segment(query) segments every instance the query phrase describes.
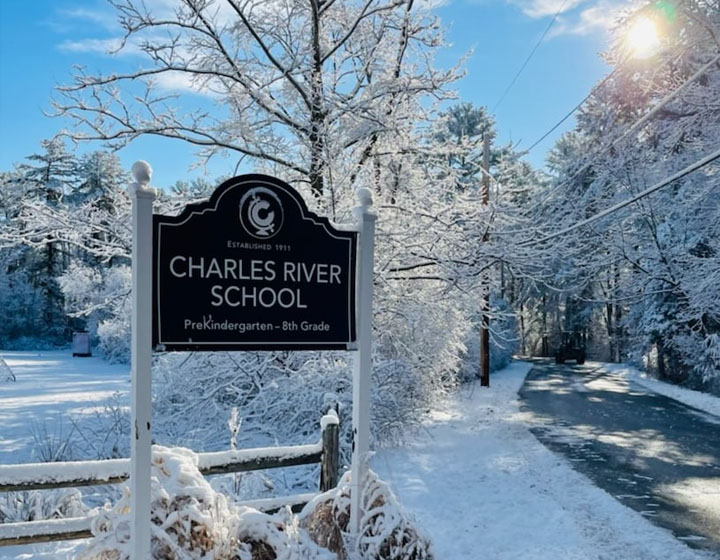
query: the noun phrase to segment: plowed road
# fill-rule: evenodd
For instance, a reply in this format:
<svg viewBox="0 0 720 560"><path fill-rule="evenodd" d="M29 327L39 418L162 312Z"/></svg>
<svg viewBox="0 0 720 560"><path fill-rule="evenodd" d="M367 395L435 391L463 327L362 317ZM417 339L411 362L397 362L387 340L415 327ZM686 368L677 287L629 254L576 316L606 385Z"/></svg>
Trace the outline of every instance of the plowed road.
<svg viewBox="0 0 720 560"><path fill-rule="evenodd" d="M549 448L571 461L575 469L586 475L598 486L654 523L668 530L692 547L711 551L720 557L720 419L650 391L617 375L605 372L600 364L586 364L582 366L543 364L536 365L528 374L520 395L535 436Z"/></svg>

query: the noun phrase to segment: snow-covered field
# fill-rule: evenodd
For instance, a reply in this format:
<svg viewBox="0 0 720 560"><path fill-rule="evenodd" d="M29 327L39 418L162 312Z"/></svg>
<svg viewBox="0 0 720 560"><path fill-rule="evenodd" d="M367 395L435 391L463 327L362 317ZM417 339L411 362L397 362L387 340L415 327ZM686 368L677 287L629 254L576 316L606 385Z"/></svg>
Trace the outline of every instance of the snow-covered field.
<svg viewBox="0 0 720 560"><path fill-rule="evenodd" d="M33 434L45 433L57 442L63 440L72 428L69 417L90 413L116 393L126 396L130 387L129 367L125 365L111 365L96 357L73 358L70 350L62 351L44 351L12 352L0 351L0 355L15 375L17 381L0 383L0 464L31 462L39 460L32 451L35 447Z"/></svg>
<svg viewBox="0 0 720 560"><path fill-rule="evenodd" d="M526 428L516 395L530 366L526 363L515 363L508 368L493 375L490 390L474 385L465 387L429 416L424 433L404 448L380 451L374 458L374 468L395 490L401 503L412 512L434 541L438 560L474 559L511 560L668 560L686 560L713 557L708 554L692 550L601 490L538 442Z"/></svg>
<svg viewBox="0 0 720 560"><path fill-rule="evenodd" d="M490 390L469 384L429 414L423 430L407 446L379 451L373 459L373 468L394 488L401 503L410 510L432 538L438 560L486 559L499 560L569 560L654 559L693 560L710 557L687 547L591 484L585 477L573 471L567 462L551 453L528 432L518 406L517 393L530 366L526 363L517 363L493 375ZM17 377L17 381L0 385L0 464L30 461L33 444L32 426L44 422L52 427L62 413L82 414L116 392L128 391L128 367L109 365L98 359L73 359L68 352L6 352L2 355ZM0 560L72 558L76 547L72 542L46 545L0 548Z"/></svg>

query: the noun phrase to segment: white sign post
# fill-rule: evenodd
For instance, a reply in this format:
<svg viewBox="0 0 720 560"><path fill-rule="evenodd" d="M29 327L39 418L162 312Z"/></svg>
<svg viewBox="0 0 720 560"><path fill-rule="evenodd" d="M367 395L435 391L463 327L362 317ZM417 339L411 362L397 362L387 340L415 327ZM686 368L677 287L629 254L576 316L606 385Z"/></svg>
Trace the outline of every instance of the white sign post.
<svg viewBox="0 0 720 560"><path fill-rule="evenodd" d="M353 381L353 447L351 471L351 495L350 532L356 535L360 533L361 521L363 512L361 495L368 468L370 431L371 380L372 364L371 346L372 340L374 248L374 236L376 215L371 209L373 202L372 192L365 187L357 190L360 206L355 209L360 234L359 239L357 298L358 314L358 348L354 366Z"/></svg>
<svg viewBox="0 0 720 560"><path fill-rule="evenodd" d="M132 358L131 447L131 470L130 474L132 522L131 531L132 560L147 560L151 558L151 415L152 311L152 253L153 249L152 208L156 195L155 190L149 186L152 170L148 162L138 161L131 167L135 182L129 188L132 204L133 239L132 244L132 336L131 348Z"/></svg>

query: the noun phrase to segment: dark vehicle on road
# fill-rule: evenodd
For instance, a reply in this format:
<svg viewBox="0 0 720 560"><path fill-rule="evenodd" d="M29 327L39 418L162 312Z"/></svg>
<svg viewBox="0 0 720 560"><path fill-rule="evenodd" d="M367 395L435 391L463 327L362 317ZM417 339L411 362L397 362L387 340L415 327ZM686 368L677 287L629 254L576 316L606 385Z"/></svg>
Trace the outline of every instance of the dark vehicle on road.
<svg viewBox="0 0 720 560"><path fill-rule="evenodd" d="M575 360L577 364L584 364L586 357L586 350L585 337L584 333L578 331L570 332L562 332L562 338L560 346L556 352L555 357L556 363L561 364L568 360Z"/></svg>

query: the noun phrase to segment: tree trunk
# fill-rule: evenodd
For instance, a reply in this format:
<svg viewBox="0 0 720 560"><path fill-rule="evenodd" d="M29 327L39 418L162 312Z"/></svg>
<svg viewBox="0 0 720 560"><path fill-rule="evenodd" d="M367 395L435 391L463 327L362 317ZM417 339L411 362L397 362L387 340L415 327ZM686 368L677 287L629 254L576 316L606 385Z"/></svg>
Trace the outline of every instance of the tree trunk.
<svg viewBox="0 0 720 560"><path fill-rule="evenodd" d="M614 337L615 335L613 325L613 307L611 303L606 303L606 327L608 339L608 356L610 361L614 360L613 359L614 353Z"/></svg>
<svg viewBox="0 0 720 560"><path fill-rule="evenodd" d="M661 340L656 342L657 356L657 364L658 378L662 380L666 379L667 377L663 344Z"/></svg>
<svg viewBox="0 0 720 560"><path fill-rule="evenodd" d="M310 131L309 135L310 149L310 161L309 178L312 192L318 200L322 200L324 193L325 149L325 143L324 139L326 114L323 105L322 53L320 43L320 8L323 3L323 0L311 0L312 14L312 51L313 61L311 73L311 88Z"/></svg>
<svg viewBox="0 0 720 560"><path fill-rule="evenodd" d="M615 345L615 349L616 353L615 358L616 363L621 363L623 355L622 346L623 334L623 330L621 326L622 314L622 307L616 303L615 306L615 332L616 336Z"/></svg>

